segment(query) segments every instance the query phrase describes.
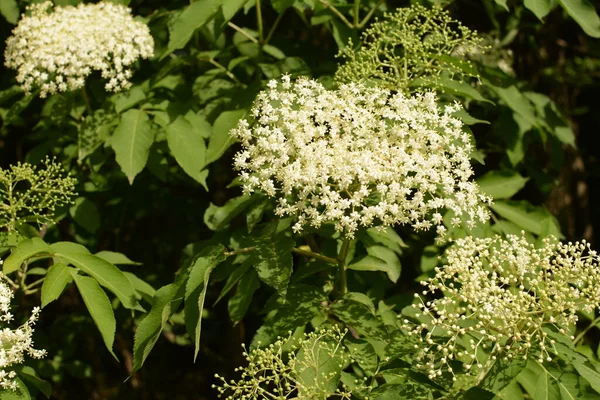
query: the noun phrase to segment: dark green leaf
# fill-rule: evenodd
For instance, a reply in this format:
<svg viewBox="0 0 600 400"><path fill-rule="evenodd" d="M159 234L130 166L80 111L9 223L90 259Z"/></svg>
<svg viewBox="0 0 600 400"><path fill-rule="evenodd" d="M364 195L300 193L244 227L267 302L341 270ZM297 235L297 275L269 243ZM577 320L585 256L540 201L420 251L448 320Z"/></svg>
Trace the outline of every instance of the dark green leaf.
<svg viewBox="0 0 600 400"><path fill-rule="evenodd" d="M50 398L52 394L52 386L49 382L44 380L39 377L34 369L28 366L21 366L18 370L18 376L26 383L31 387L33 387L43 394L46 398Z"/></svg>
<svg viewBox="0 0 600 400"><path fill-rule="evenodd" d="M113 310L110 301L105 293L98 284L96 280L90 277L82 276L72 270L72 276L88 310L100 332L104 342L111 355L118 360L112 349L116 330L116 322Z"/></svg>
<svg viewBox="0 0 600 400"><path fill-rule="evenodd" d="M213 131L208 143L208 146L206 154L206 163L208 164L213 162L220 158L229 147L235 142L235 138L229 134L230 130L236 127L240 119L242 119L246 114L247 110L234 110L232 111L226 111L220 114L215 121L213 125Z"/></svg>
<svg viewBox="0 0 600 400"><path fill-rule="evenodd" d="M541 20L549 13L551 9L554 4L553 0L524 0L524 5L535 14L537 18Z"/></svg>
<svg viewBox="0 0 600 400"><path fill-rule="evenodd" d="M69 283L73 281L68 267L64 264L58 263L50 267L44 280L41 289L41 304L42 308L51 302L57 299Z"/></svg>
<svg viewBox="0 0 600 400"><path fill-rule="evenodd" d="M250 269L240 279L235 295L230 298L228 304L228 309L230 318L235 325L244 317L248 309L253 298L254 293L260 286L260 281L255 270Z"/></svg>
<svg viewBox="0 0 600 400"><path fill-rule="evenodd" d="M143 110L137 109L131 109L122 114L120 122L115 131L111 140L111 145L116 154L116 159L122 170L128 178L130 184L132 184L135 176L142 171L147 162L150 148L154 141L154 132L151 128L149 117Z"/></svg>
<svg viewBox="0 0 600 400"><path fill-rule="evenodd" d="M526 366L527 361L520 358L516 358L508 361L504 361L500 358L498 358L485 376L480 385L482 388L494 393L497 393L512 382Z"/></svg>
<svg viewBox="0 0 600 400"><path fill-rule="evenodd" d="M200 341L202 318L204 307L204 303L208 286L208 280L213 269L221 262L225 260L225 247L219 244L206 247L200 253L191 266L188 280L186 284L185 295L185 307L184 305L186 327L195 344L194 361L196 360L200 347Z"/></svg>
<svg viewBox="0 0 600 400"><path fill-rule="evenodd" d="M188 43L195 31L203 26L215 16L222 4L224 0L203 0L192 3L184 9L182 13L177 16L169 25L169 42L166 50L161 56L161 60L177 49L182 49Z"/></svg>
<svg viewBox="0 0 600 400"><path fill-rule="evenodd" d="M495 396L495 394L486 390L482 389L478 387L472 387L463 394L460 398L460 399L465 400L492 400Z"/></svg>
<svg viewBox="0 0 600 400"><path fill-rule="evenodd" d="M243 212L255 202L256 196L246 195L230 199L224 206L220 207L210 204L204 215L204 222L210 229L216 231L221 230L227 227L233 218L239 215Z"/></svg>
<svg viewBox="0 0 600 400"><path fill-rule="evenodd" d="M266 284L274 288L280 296L285 297L293 266L292 254L291 251L295 244L294 240L283 233L279 234L269 234L255 239L253 243L256 249L250 254L254 261L254 267L257 272L260 279Z"/></svg>
<svg viewBox="0 0 600 400"><path fill-rule="evenodd" d="M151 310L139 324L136 330L134 340L133 359L133 373L141 368L173 313L175 313L182 301L185 294L185 279L180 274L179 278L175 283L167 285L161 288L156 292Z"/></svg>
<svg viewBox="0 0 600 400"><path fill-rule="evenodd" d="M206 147L204 139L197 132L189 121L183 117L179 116L176 120L167 127L167 139L169 148L176 161L189 176L206 187L206 175L200 172L206 164Z"/></svg>
<svg viewBox="0 0 600 400"><path fill-rule="evenodd" d="M349 299L347 295L331 305L331 309L337 317L361 335L367 338L372 338L385 341L389 336L382 321L375 315L371 311L368 306L353 299Z"/></svg>
<svg viewBox="0 0 600 400"><path fill-rule="evenodd" d="M9 389L0 389L0 399L5 400L31 400L32 398L29 391L27 387L18 376L15 380L18 387L16 391Z"/></svg>
<svg viewBox="0 0 600 400"><path fill-rule="evenodd" d="M318 388L319 391L330 393L335 393L339 383L341 371L343 366L342 352L339 350L333 353L331 349L336 347L337 344L331 338L315 336L309 338L302 346L296 355L294 366L294 375L297 376L300 383L298 393L298 398L311 398L304 393L306 389L313 389Z"/></svg>
<svg viewBox="0 0 600 400"><path fill-rule="evenodd" d="M84 197L80 197L75 200L75 204L69 210L71 216L75 222L87 231L94 234L100 226L100 215L94 203Z"/></svg>

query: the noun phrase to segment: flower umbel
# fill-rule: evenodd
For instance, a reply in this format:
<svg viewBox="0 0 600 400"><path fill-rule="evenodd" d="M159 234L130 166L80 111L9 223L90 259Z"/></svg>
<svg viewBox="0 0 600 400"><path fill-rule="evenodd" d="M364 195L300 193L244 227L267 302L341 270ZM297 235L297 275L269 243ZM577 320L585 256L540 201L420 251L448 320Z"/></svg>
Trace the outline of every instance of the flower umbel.
<svg viewBox="0 0 600 400"><path fill-rule="evenodd" d="M298 216L293 230L300 231L306 224L317 228L326 223L334 223L336 229L351 238L360 226L409 224L419 231L436 226L440 236L445 232L441 211L451 209L456 215L452 222L458 224L462 215L471 224L488 219L488 212L478 202L490 200L479 193L477 184L471 181L470 154L473 148L469 135L463 131L461 121L451 115L460 107L455 105L439 109L433 92L408 97L379 88L368 88L359 84L342 85L338 90L327 90L316 81L302 78L292 83L286 75L279 84L275 79L269 83L269 88L259 94L252 110L254 125L243 119L231 134L240 140L244 149L236 155L234 163L240 173L246 194L259 190L272 197L279 197L276 214Z"/></svg>
<svg viewBox="0 0 600 400"><path fill-rule="evenodd" d="M551 361L555 342L548 333L549 328L566 335L577 321L577 311L590 312L600 306L600 259L587 242L562 244L554 236L544 239L543 246L537 249L523 237L508 235L506 239L498 237L482 239L469 237L459 239L447 253L448 264L435 270L436 276L420 283L426 287L422 295L443 291L444 297L428 301L416 295L419 300L415 316L423 322L415 326L409 320L404 321L405 328L410 329L409 334L417 336L419 341L417 358L423 363L419 366L426 370L431 379L445 372L453 373L450 362L454 360L462 362L467 374L482 370L485 360L500 358L506 360L518 357L526 358L534 357L538 362Z"/></svg>
<svg viewBox="0 0 600 400"><path fill-rule="evenodd" d="M16 376L15 371L11 371L10 368L24 361L24 355L27 354L34 358L41 358L45 356L46 350L37 350L33 348L33 344L32 335L34 331L33 327L39 316L40 310L39 306L34 308L28 321L17 329L13 330L4 325L13 319L10 309L10 303L13 297L13 293L10 287L6 283L0 273L0 388L5 389L17 390L18 386L15 380Z"/></svg>
<svg viewBox="0 0 600 400"><path fill-rule="evenodd" d="M20 223L34 222L39 224L52 223L56 208L72 202L76 180L68 176L61 165L46 158L43 169L27 163L18 163L5 170L0 168L0 228L6 228L10 231L15 230Z"/></svg>
<svg viewBox="0 0 600 400"><path fill-rule="evenodd" d="M40 97L45 97L49 94L79 89L84 86L86 77L94 71L100 71L102 77L108 81L105 86L107 91L120 91L131 86L129 79L132 74L130 67L138 58L150 58L153 54L154 41L146 25L132 18L130 9L122 5L106 2L91 4L81 3L77 6L55 7L51 13L52 4L48 1L27 7L29 15L23 15L21 19L6 42L5 59L5 67L18 70L17 80L28 94L35 88L40 88Z"/></svg>

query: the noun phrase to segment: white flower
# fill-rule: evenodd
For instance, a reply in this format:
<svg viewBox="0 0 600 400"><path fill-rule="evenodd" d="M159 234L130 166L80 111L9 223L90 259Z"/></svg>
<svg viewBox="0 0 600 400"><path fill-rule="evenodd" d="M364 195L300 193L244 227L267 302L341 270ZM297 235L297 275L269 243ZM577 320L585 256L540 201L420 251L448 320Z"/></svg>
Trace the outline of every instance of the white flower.
<svg viewBox="0 0 600 400"><path fill-rule="evenodd" d="M33 327L39 316L40 310L39 306L34 308L28 321L17 329L13 330L8 327L1 327L6 323L12 320L13 316L9 313L10 307L10 303L13 297L13 293L11 289L5 282L0 273L0 375L0 389L6 389L17 390L18 386L15 380L16 376L15 372L10 370L11 367L24 361L24 355L27 354L34 358L41 358L46 355L46 350L37 350L33 348L33 344L32 335L34 331Z"/></svg>
<svg viewBox="0 0 600 400"><path fill-rule="evenodd" d="M422 294L443 292L446 296L429 301L415 295L421 302L414 306L418 315L428 315L427 321L415 325L405 320L404 326L421 344L417 357L433 379L450 366L450 360L460 361L468 372L474 375L486 358L481 350L487 350L491 357L501 357L506 360L518 357L534 357L541 362L552 358L553 341L545 330L550 327L564 334L578 321L577 313L581 311L591 312L600 306L600 265L598 257L587 242L562 244L553 237L545 238L542 248L536 248L523 237L508 235L506 240L498 236L484 239L468 237L457 240L454 246L447 251L447 265L435 269L436 276L420 283L427 289Z"/></svg>
<svg viewBox="0 0 600 400"><path fill-rule="evenodd" d="M29 15L23 15L21 19L6 42L5 59L5 66L17 70L17 80L26 92L39 88L41 97L45 97L49 94L79 89L84 85L86 77L94 71L99 71L102 77L108 81L105 87L107 91L118 91L131 85L128 79L131 75L130 66L139 58L150 58L153 54L154 41L146 25L132 18L130 9L122 5L106 2L101 2L94 4L81 4L77 6L55 7L51 13L52 4L49 0L43 3L28 6Z"/></svg>
<svg viewBox="0 0 600 400"><path fill-rule="evenodd" d="M357 228L378 225L410 224L417 230L442 226L441 210L449 209L472 224L477 220L485 221L489 215L479 202L490 200L479 193L478 186L471 180L470 154L473 147L469 135L463 131L461 121L451 116L460 107L456 105L439 110L433 92L408 97L379 88L368 88L358 84L343 85L337 90L327 90L318 82L304 78L291 82L289 76L284 76L280 85L271 80L267 89L259 94L252 110L254 124L244 120L230 133L241 141L244 149L235 156L234 165L239 170L246 194L258 190L280 199L275 211L277 215L294 215L299 219L293 229L300 232L305 224L318 227L326 223L334 223L337 230L352 238ZM444 228L437 228L437 232L444 234Z"/></svg>

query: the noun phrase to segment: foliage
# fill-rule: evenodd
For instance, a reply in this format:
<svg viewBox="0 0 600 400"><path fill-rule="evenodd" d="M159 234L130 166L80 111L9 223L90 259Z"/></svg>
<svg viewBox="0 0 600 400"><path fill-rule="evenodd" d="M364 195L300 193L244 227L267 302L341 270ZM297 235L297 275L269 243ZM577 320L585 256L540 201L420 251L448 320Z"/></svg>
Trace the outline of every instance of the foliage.
<svg viewBox="0 0 600 400"><path fill-rule="evenodd" d="M0 249L3 299L13 298L14 321L1 332L8 338L16 325L47 354L42 360L28 356L0 366L5 384L0 399L69 398L183 399L228 396L232 398L507 399L600 398L597 302L597 259L593 234L600 221L593 205L598 193L598 153L591 137L597 130L600 17L588 1L422 0L395 2L383 0L214 0L161 2L149 0L88 3L77 0L46 2L0 0L0 36L7 68L0 71ZM42 308L34 333L29 318ZM225 379L237 370L241 378Z"/></svg>

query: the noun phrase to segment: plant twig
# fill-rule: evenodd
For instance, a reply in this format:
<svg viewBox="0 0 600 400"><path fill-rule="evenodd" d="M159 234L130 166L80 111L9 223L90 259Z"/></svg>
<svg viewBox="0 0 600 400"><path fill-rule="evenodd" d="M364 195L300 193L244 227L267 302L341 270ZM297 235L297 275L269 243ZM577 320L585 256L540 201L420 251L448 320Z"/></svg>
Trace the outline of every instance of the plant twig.
<svg viewBox="0 0 600 400"><path fill-rule="evenodd" d="M228 26L229 26L240 33L254 43L259 44L259 41L249 33L242 28L238 26L231 22L228 22Z"/></svg>

